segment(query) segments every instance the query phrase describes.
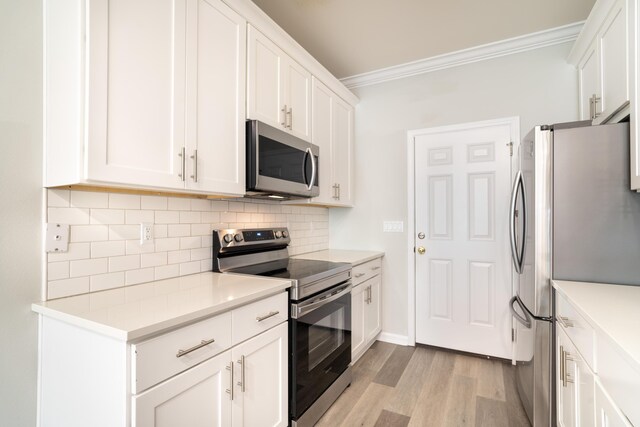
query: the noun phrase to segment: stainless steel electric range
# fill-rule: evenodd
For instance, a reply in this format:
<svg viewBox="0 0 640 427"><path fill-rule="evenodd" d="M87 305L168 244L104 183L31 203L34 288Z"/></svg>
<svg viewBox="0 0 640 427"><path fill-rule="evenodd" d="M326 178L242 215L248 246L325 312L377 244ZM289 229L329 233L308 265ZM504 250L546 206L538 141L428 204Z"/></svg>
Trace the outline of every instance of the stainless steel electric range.
<svg viewBox="0 0 640 427"><path fill-rule="evenodd" d="M289 231L285 228L270 228L266 229L235 229L213 230L213 271L288 278L293 284L290 290L289 347L289 409L291 425L295 427L313 426L317 421L351 382L351 265L347 263L337 263L322 261L291 259L287 248L290 242Z"/></svg>

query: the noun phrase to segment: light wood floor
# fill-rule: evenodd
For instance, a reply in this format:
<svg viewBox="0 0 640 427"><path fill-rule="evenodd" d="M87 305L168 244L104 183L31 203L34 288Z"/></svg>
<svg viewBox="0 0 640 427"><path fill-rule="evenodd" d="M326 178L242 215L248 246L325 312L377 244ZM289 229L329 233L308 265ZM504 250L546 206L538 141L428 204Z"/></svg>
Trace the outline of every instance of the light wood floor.
<svg viewBox="0 0 640 427"><path fill-rule="evenodd" d="M388 426L423 426L530 427L529 423L517 395L513 366L502 361L470 356L428 347L404 347L377 341L353 367L353 382L320 420L316 425L321 427Z"/></svg>

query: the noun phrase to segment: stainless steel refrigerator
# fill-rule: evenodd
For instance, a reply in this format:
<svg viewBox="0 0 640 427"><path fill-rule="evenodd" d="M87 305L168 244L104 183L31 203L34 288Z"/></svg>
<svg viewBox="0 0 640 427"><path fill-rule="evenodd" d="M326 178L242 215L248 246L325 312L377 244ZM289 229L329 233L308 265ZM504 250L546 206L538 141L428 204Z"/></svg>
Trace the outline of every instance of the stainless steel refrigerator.
<svg viewBox="0 0 640 427"><path fill-rule="evenodd" d="M554 353L553 297L550 279L640 285L640 195L629 189L629 123L590 126L588 121L535 127L521 142L515 151L517 166L511 197L510 228L515 296L509 302L514 317L516 376L519 395L533 427L555 426Z"/></svg>

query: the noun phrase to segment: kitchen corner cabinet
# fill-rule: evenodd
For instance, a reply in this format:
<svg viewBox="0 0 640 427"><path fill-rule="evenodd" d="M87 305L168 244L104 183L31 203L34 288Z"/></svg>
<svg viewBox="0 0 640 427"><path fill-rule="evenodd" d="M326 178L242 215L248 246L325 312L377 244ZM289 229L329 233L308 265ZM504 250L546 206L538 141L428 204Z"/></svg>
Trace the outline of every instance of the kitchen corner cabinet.
<svg viewBox="0 0 640 427"><path fill-rule="evenodd" d="M249 119L256 119L292 134L306 141L311 141L311 74L288 55L267 37L255 28L248 24L247 103L247 114Z"/></svg>
<svg viewBox="0 0 640 427"><path fill-rule="evenodd" d="M326 206L347 207L353 207L354 191L353 187L354 177L354 159L353 155L354 131L354 108L343 100L319 80L312 77L312 137L311 142L320 148L319 182L320 192L319 196L308 200L307 203Z"/></svg>
<svg viewBox="0 0 640 427"><path fill-rule="evenodd" d="M634 24L629 18L628 0L599 0L594 7L568 59L577 65L579 80L579 96L580 116L581 120L592 120L594 124L618 121L629 114L630 88L630 66L629 55L630 35L634 33L628 29Z"/></svg>
<svg viewBox="0 0 640 427"><path fill-rule="evenodd" d="M362 355L373 343L381 331L381 257L368 262L353 266L352 313L352 363L355 363Z"/></svg>
<svg viewBox="0 0 640 427"><path fill-rule="evenodd" d="M138 0L134 2L119 0L89 0L74 2L60 2L45 0L45 107L46 187L76 184L148 188L234 195L243 195L245 190L245 116L246 20L219 0Z"/></svg>
<svg viewBox="0 0 640 427"><path fill-rule="evenodd" d="M40 417L42 426L103 426L107 427L196 426L262 426L279 427L288 425L288 328L287 317L288 297L286 291L223 313L138 341L126 342L46 316L41 316L41 358Z"/></svg>

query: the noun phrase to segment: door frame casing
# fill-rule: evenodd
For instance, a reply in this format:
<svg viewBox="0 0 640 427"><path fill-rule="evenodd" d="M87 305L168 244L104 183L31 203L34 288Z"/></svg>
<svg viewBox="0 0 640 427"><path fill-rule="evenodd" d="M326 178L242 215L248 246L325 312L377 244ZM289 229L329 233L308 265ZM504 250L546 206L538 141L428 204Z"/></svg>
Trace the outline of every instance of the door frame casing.
<svg viewBox="0 0 640 427"><path fill-rule="evenodd" d="M407 131L407 232L409 237L407 241L407 274L408 290L407 294L408 300L408 325L407 344L414 347L416 343L416 274L415 251L416 243L415 206L415 140L417 136L475 129L509 124L511 141L514 148L520 139L520 116L512 116L503 118L427 128L411 130ZM513 291L513 280L512 282L512 293ZM511 163L514 157L512 155Z"/></svg>

